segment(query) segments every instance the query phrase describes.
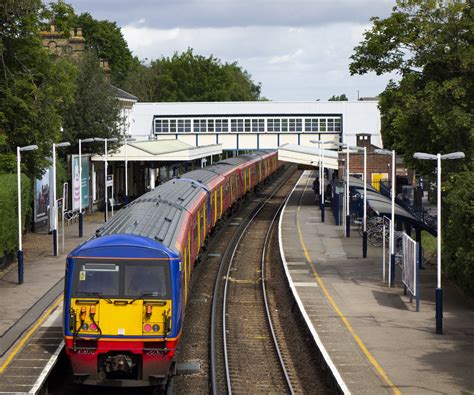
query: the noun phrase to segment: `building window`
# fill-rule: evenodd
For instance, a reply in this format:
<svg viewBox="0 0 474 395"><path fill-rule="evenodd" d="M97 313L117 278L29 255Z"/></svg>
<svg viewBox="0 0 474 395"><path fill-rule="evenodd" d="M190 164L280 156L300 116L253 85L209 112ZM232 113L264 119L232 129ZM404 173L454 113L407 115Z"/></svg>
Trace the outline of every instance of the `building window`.
<svg viewBox="0 0 474 395"><path fill-rule="evenodd" d="M302 120L303 119L300 118L296 119L296 132L302 132Z"/></svg>
<svg viewBox="0 0 474 395"><path fill-rule="evenodd" d="M269 132L273 132L273 119L267 119L267 131Z"/></svg>
<svg viewBox="0 0 474 395"><path fill-rule="evenodd" d="M170 120L170 132L172 133L176 133L176 120Z"/></svg>
<svg viewBox="0 0 474 395"><path fill-rule="evenodd" d="M216 119L215 122L215 131L218 133L224 132L228 132L228 120L226 119Z"/></svg>
<svg viewBox="0 0 474 395"><path fill-rule="evenodd" d="M231 119L231 131L232 133L236 133L237 131L237 119Z"/></svg>
<svg viewBox="0 0 474 395"><path fill-rule="evenodd" d="M324 118L322 118L318 121L320 121L319 128L320 131L322 132L326 132L327 128L326 130L326 119Z"/></svg>
<svg viewBox="0 0 474 395"><path fill-rule="evenodd" d="M207 128L208 132L212 133L213 131L214 133L214 121L213 119L209 119L207 122Z"/></svg>
<svg viewBox="0 0 474 395"><path fill-rule="evenodd" d="M318 132L318 119L316 118L309 118L305 119L305 132Z"/></svg>
<svg viewBox="0 0 474 395"><path fill-rule="evenodd" d="M251 132L251 120L249 119L245 119L245 132Z"/></svg>
<svg viewBox="0 0 474 395"><path fill-rule="evenodd" d="M281 131L280 124L280 119L274 119L273 122L273 128L274 132L279 132Z"/></svg>
<svg viewBox="0 0 474 395"><path fill-rule="evenodd" d="M282 132L288 132L288 119L282 119L281 122L281 128Z"/></svg>
<svg viewBox="0 0 474 395"><path fill-rule="evenodd" d="M259 119L258 122L258 131L264 133L265 131L265 120L263 119Z"/></svg>
<svg viewBox="0 0 474 395"><path fill-rule="evenodd" d="M191 120L187 119L186 120L180 119L177 122L177 129L178 133L190 133L191 131Z"/></svg>
<svg viewBox="0 0 474 395"><path fill-rule="evenodd" d="M327 130L331 132L335 130L334 125L334 120L333 118L329 118L328 120L327 118Z"/></svg>
<svg viewBox="0 0 474 395"><path fill-rule="evenodd" d="M340 132L341 130L341 118L336 118L335 121L335 131L336 131Z"/></svg>

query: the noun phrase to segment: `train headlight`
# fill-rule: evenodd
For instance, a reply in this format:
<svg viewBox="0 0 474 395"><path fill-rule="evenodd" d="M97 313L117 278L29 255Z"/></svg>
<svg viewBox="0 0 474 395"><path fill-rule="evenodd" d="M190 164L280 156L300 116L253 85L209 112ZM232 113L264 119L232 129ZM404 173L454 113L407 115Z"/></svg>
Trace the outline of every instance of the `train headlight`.
<svg viewBox="0 0 474 395"><path fill-rule="evenodd" d="M93 323L91 323L89 327L90 330L93 331L97 331L97 325Z"/></svg>
<svg viewBox="0 0 474 395"><path fill-rule="evenodd" d="M89 325L87 323L83 323L81 327L81 329L87 331L89 329Z"/></svg>
<svg viewBox="0 0 474 395"><path fill-rule="evenodd" d="M160 326L158 324L154 324L152 328L154 332L158 332L160 330Z"/></svg>
<svg viewBox="0 0 474 395"><path fill-rule="evenodd" d="M146 332L150 332L152 328L153 327L149 324L145 324L143 327L143 331Z"/></svg>

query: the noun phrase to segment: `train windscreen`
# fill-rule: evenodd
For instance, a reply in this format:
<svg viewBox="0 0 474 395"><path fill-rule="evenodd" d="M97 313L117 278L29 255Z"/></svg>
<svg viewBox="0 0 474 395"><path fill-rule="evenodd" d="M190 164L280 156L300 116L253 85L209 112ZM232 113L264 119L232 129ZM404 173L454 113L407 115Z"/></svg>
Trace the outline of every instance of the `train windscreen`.
<svg viewBox="0 0 474 395"><path fill-rule="evenodd" d="M93 296L93 295L114 298L138 298L142 297L162 299L171 299L171 285L168 262L153 261L144 263L135 261L113 262L105 262L85 260L82 259L76 262L74 271L72 296L76 297Z"/></svg>

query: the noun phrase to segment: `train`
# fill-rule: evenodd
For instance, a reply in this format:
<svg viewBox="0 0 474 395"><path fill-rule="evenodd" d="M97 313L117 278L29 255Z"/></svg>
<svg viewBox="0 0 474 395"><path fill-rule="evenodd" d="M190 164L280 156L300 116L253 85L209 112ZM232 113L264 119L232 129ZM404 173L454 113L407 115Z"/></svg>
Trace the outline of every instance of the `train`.
<svg viewBox="0 0 474 395"><path fill-rule="evenodd" d="M281 167L275 151L258 150L252 153L223 160L204 168L191 171L164 183L130 203L96 231L94 235L68 254L66 261L63 326L65 350L75 383L91 385L116 386L158 386L166 383L183 329L185 308L189 298L191 273L209 234L230 210L250 191L265 181Z"/></svg>

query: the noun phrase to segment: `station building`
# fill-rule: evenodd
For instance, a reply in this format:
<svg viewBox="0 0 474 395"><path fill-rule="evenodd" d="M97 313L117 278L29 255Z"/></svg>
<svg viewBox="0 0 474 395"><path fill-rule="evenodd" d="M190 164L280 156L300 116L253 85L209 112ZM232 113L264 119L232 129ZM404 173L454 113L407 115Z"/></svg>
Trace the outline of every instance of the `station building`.
<svg viewBox="0 0 474 395"><path fill-rule="evenodd" d="M382 146L380 131L380 114L377 100L370 101L284 102L263 101L255 102L204 102L182 103L136 103L131 111L129 134L135 137L150 137L158 140L167 139L176 139L195 146L221 144L224 151L236 151L262 149L276 149L285 144L311 146L311 140L331 141L348 143L352 145L356 145L356 135L362 133L370 135L372 144Z"/></svg>

